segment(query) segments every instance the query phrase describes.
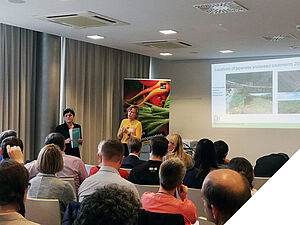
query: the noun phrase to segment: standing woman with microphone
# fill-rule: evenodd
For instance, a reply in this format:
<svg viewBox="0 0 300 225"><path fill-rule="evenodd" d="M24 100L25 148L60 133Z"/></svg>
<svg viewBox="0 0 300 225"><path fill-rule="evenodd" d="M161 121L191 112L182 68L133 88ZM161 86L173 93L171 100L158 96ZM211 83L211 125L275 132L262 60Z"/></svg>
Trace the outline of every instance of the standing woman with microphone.
<svg viewBox="0 0 300 225"><path fill-rule="evenodd" d="M127 142L130 137L133 136L137 138L141 139L142 135L142 127L141 122L137 121L139 107L135 106L130 106L127 111L128 119L123 119L120 125L120 127L118 131L117 136L123 144L124 146L125 151L124 155L125 157L128 156L129 153L127 145Z"/></svg>
<svg viewBox="0 0 300 225"><path fill-rule="evenodd" d="M56 128L55 132L58 132L62 134L65 138L65 146L66 144L65 154L70 155L76 156L76 157L80 158L80 153L78 145L79 144L81 145L83 141L82 136L81 126L80 125L73 122L75 115L75 111L70 108L68 108L64 110L63 115L65 123L58 126ZM78 138L75 138L78 140L72 140L73 132L77 130L77 132L79 128L79 134Z"/></svg>

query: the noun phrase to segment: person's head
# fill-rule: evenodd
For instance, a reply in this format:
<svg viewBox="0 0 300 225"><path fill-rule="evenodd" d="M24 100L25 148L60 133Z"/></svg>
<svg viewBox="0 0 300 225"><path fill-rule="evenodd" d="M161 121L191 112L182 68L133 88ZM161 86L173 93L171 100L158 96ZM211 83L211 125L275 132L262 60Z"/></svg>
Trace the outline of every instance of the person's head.
<svg viewBox="0 0 300 225"><path fill-rule="evenodd" d="M25 212L24 202L25 200L29 182L29 177L27 169L22 165L10 159L5 159L0 164L0 178L1 182L0 189L0 204L1 208L7 208L14 209L22 215L24 216Z"/></svg>
<svg viewBox="0 0 300 225"><path fill-rule="evenodd" d="M4 139L11 136L17 137L17 132L14 130L6 130L0 133L0 145Z"/></svg>
<svg viewBox="0 0 300 225"><path fill-rule="evenodd" d="M217 169L219 170L214 170L207 175L203 183L202 190L201 190L204 203L204 211L208 219L216 224L223 224L242 207L245 202L251 197L250 187L248 182L244 176L235 171L228 169Z"/></svg>
<svg viewBox="0 0 300 225"><path fill-rule="evenodd" d="M47 174L54 174L62 170L64 166L63 161L63 160L60 148L57 145L53 144L48 144L43 147L39 153L37 160L38 168L37 168L39 172Z"/></svg>
<svg viewBox="0 0 300 225"><path fill-rule="evenodd" d="M212 168L217 168L216 155L214 145L212 141L208 139L202 139L197 143L196 150L194 157L194 162L195 162L194 166L197 168L206 170Z"/></svg>
<svg viewBox="0 0 300 225"><path fill-rule="evenodd" d="M136 154L140 153L142 145L142 143L140 139L132 136L128 139L127 143L128 149L130 152L131 153L138 153Z"/></svg>
<svg viewBox="0 0 300 225"><path fill-rule="evenodd" d="M159 173L160 183L161 187L166 190L169 191L173 190L181 184L186 172L185 166L183 162L178 158L170 158L162 163L160 167Z"/></svg>
<svg viewBox="0 0 300 225"><path fill-rule="evenodd" d="M165 156L167 152L168 148L168 141L165 137L159 136L155 136L151 138L150 142L150 146L151 154L157 157L161 157L161 158Z"/></svg>
<svg viewBox="0 0 300 225"><path fill-rule="evenodd" d="M106 141L101 141L98 146L98 151L101 162L108 162L117 163L121 163L123 158L124 152L124 148L122 143L118 140L111 139Z"/></svg>
<svg viewBox="0 0 300 225"><path fill-rule="evenodd" d="M240 173L246 177L249 182L250 187L253 188L252 184L253 178L254 180L254 175L253 168L250 162L246 159L242 157L236 157L231 159L228 165L228 169L231 169L236 171Z"/></svg>
<svg viewBox="0 0 300 225"><path fill-rule="evenodd" d="M229 149L228 145L223 141L221 140L217 140L219 141L214 142L214 147L215 147L217 163L222 164L226 163L224 162L226 161L224 161L228 153Z"/></svg>
<svg viewBox="0 0 300 225"><path fill-rule="evenodd" d="M183 152L183 147L182 140L181 136L178 134L170 134L166 137L169 143L168 146L168 153L169 151L176 152L180 151L182 150Z"/></svg>
<svg viewBox="0 0 300 225"><path fill-rule="evenodd" d="M135 106L130 106L127 111L128 115L128 119L131 120L137 119L139 114L139 107Z"/></svg>
<svg viewBox="0 0 300 225"><path fill-rule="evenodd" d="M73 122L74 116L75 118L75 113L73 109L69 108L66 108L63 112L64 121L67 123L69 123Z"/></svg>
<svg viewBox="0 0 300 225"><path fill-rule="evenodd" d="M22 140L14 136L8 136L10 137L6 137L1 143L1 153L3 157L3 159L8 159L10 158L7 151L7 146L10 145L11 147L14 146L19 146L22 152L23 152L23 144Z"/></svg>
<svg viewBox="0 0 300 225"><path fill-rule="evenodd" d="M115 184L110 184L96 190L92 195L85 197L80 206L78 212L77 217L74 223L76 225L91 225L89 224L98 225L127 225L134 224L137 217L138 212L141 205L140 201L132 191L126 187Z"/></svg>
<svg viewBox="0 0 300 225"><path fill-rule="evenodd" d="M54 144L60 147L61 151L64 151L65 149L65 139L63 135L57 132L52 132L54 133L50 133L45 139L45 143L43 144L47 145L50 144Z"/></svg>

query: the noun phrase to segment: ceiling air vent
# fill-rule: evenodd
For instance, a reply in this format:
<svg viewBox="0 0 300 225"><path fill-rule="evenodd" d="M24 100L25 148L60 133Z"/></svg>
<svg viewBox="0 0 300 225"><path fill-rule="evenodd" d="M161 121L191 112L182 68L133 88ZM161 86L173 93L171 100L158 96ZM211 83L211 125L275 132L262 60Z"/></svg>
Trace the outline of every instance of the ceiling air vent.
<svg viewBox="0 0 300 225"><path fill-rule="evenodd" d="M82 28L93 27L117 25L128 25L128 23L118 20L101 15L90 11L86 11L88 12L83 12L69 13L54 15L40 16L36 16L36 18L56 23L63 25L68 26L75 28Z"/></svg>
<svg viewBox="0 0 300 225"><path fill-rule="evenodd" d="M191 47L192 45L183 41L179 40L156 40L154 41L145 41L134 43L141 46L143 46L156 48L163 49L169 49L184 48Z"/></svg>
<svg viewBox="0 0 300 225"><path fill-rule="evenodd" d="M290 34L281 34L277 35L271 35L263 36L263 37L266 41L277 42L285 40L297 40L297 38Z"/></svg>
<svg viewBox="0 0 300 225"><path fill-rule="evenodd" d="M241 5L234 1L229 1L231 2L225 2L211 3L207 3L194 5L192 6L203 11L209 14L221 14L239 12L243 12L247 11L247 9Z"/></svg>

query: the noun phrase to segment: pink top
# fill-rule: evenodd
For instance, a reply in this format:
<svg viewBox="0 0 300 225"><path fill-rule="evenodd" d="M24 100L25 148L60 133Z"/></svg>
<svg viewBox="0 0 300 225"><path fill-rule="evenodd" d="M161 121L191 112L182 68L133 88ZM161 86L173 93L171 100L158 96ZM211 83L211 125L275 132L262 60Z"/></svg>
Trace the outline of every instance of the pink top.
<svg viewBox="0 0 300 225"><path fill-rule="evenodd" d="M141 196L142 209L144 209L151 212L160 213L178 214L182 214L184 217L185 225L190 225L195 223L197 219L196 208L195 206L190 200L186 199L183 201L172 196L167 194L154 193L150 192L146 192Z"/></svg>
<svg viewBox="0 0 300 225"><path fill-rule="evenodd" d="M64 167L62 171L56 173L56 176L61 178L66 177L73 177L74 179L76 188L78 189L80 185L88 176L85 166L83 162L80 158L74 156L68 155L66 155L63 151L62 154L64 163ZM29 177L30 179L36 176L39 172L37 169L37 161L35 160L31 162L24 165L28 171L29 173Z"/></svg>

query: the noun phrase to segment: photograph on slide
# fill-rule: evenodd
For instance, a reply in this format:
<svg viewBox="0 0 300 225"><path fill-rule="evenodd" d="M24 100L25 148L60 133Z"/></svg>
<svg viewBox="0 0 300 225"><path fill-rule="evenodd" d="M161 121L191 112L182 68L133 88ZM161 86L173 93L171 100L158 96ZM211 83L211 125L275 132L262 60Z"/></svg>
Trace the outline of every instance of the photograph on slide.
<svg viewBox="0 0 300 225"><path fill-rule="evenodd" d="M278 105L278 113L283 114L300 114L300 70L296 70L298 71L286 71L278 72L278 91L277 95Z"/></svg>
<svg viewBox="0 0 300 225"><path fill-rule="evenodd" d="M226 114L268 114L272 113L272 71L266 71L264 72L238 73L232 74L226 74Z"/></svg>

